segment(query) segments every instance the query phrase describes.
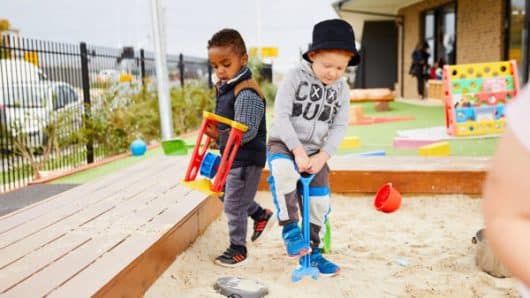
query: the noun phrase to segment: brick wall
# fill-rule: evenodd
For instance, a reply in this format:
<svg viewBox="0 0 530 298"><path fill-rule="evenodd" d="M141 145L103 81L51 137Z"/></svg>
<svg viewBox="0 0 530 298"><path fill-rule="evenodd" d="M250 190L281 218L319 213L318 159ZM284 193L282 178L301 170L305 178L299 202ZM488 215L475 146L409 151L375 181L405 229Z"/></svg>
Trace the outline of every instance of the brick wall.
<svg viewBox="0 0 530 298"><path fill-rule="evenodd" d="M504 11L504 0L459 0L457 6L457 63L469 63L493 61L503 59L504 47L504 33L503 29Z"/></svg>
<svg viewBox="0 0 530 298"><path fill-rule="evenodd" d="M457 43L456 60L459 64L491 61L495 61L503 59L504 47L504 33L503 29L504 11L504 0L457 0L457 23L456 27L457 33ZM406 98L417 98L416 85L416 79L407 73L411 63L411 54L420 38L422 21L421 16L421 12L453 2L449 0L426 0L419 3L400 9L398 14L403 15L404 27L403 26L404 35L404 56L404 78L401 77L401 60L398 64L399 72L399 80L398 87L402 82L404 83L402 96ZM397 92L402 91L399 86Z"/></svg>

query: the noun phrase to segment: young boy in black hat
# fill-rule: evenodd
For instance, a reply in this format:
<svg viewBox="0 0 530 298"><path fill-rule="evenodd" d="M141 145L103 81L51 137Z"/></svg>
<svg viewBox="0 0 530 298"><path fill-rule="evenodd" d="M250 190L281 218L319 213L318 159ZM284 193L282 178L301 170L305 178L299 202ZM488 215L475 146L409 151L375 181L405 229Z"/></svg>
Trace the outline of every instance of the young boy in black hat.
<svg viewBox="0 0 530 298"><path fill-rule="evenodd" d="M268 161L271 172L271 190L278 211L277 216L282 229L282 236L289 256L294 257L311 253L311 265L318 268L322 276L333 276L339 273L340 267L321 256L322 239L326 232L325 220L330 211L329 168L326 161L332 156L343 139L348 124L349 102L349 89L342 77L347 67L357 65L359 61L359 55L355 45L353 29L347 22L337 19L318 22L313 29L313 41L308 51L303 54L304 61L296 68L288 72L277 93L274 108L274 116L268 144L269 155ZM297 189L301 172L316 174L310 186L310 247L307 246L298 224L300 195Z"/></svg>
<svg viewBox="0 0 530 298"><path fill-rule="evenodd" d="M239 266L245 263L247 259L246 239L247 235L247 215L254 220L254 230L250 240L255 241L261 236L272 215L272 211L263 208L254 200L262 170L266 161L266 140L265 99L250 70L246 65L248 60L245 44L238 31L231 29L223 29L213 35L208 42L208 59L213 68L218 79L216 86L216 102L215 113L222 116L247 125L248 129L243 135L242 141L226 180L223 199L224 205L224 211L228 220L230 245L223 254L216 258L215 263L222 266L231 267ZM208 127L206 133L216 140L222 153L227 145L230 128L224 124L218 123L216 127Z"/></svg>

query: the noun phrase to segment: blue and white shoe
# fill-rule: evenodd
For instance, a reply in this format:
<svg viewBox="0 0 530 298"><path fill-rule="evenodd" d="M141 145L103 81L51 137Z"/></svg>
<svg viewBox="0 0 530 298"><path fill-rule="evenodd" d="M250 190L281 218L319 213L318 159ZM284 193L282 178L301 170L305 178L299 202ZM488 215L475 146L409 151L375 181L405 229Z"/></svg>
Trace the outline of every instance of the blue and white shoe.
<svg viewBox="0 0 530 298"><path fill-rule="evenodd" d="M319 271L321 276L327 276L329 277L334 276L339 274L341 270L339 266L328 260L323 257L320 249L313 249L313 250L310 256L310 265L313 267L317 267ZM301 257L298 264L302 265L302 258Z"/></svg>
<svg viewBox="0 0 530 298"><path fill-rule="evenodd" d="M288 257L293 257L304 256L310 252L310 248L308 244L304 239L300 229L296 223L292 223L283 227L282 236L285 245L287 250Z"/></svg>

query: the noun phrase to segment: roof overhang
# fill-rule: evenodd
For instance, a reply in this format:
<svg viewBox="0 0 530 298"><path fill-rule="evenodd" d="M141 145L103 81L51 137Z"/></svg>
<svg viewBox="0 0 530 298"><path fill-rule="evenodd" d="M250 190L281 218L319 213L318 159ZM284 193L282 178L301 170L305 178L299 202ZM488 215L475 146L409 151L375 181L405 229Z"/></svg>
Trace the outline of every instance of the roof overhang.
<svg viewBox="0 0 530 298"><path fill-rule="evenodd" d="M339 17L349 22L352 26L354 30L356 38L359 42L362 38L362 34L363 26L365 21L380 20L393 20L402 18L398 14L399 9L413 4L424 0L341 0L332 4Z"/></svg>

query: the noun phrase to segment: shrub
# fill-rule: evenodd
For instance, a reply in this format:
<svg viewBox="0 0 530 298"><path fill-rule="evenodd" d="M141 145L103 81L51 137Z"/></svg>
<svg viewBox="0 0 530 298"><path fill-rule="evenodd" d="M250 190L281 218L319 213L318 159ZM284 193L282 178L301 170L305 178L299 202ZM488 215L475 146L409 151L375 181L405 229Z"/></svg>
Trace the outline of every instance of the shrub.
<svg viewBox="0 0 530 298"><path fill-rule="evenodd" d="M135 92L130 91L135 89L118 90L111 88L101 96L95 99L91 110L91 114L84 128L79 131L79 138L84 142L92 139L96 146L102 146L113 154L127 150L130 143L137 138L141 138L147 143L160 140L160 119L158 103L158 95L156 91L148 91L144 89L139 89ZM183 88L171 88L170 93L174 134L180 134L196 128L202 122L202 110L212 111L214 91L204 87L187 85Z"/></svg>

